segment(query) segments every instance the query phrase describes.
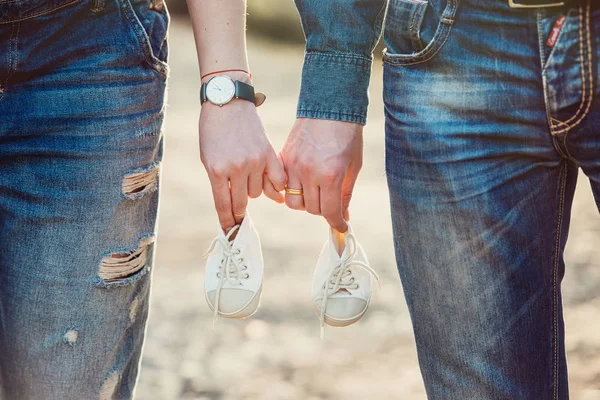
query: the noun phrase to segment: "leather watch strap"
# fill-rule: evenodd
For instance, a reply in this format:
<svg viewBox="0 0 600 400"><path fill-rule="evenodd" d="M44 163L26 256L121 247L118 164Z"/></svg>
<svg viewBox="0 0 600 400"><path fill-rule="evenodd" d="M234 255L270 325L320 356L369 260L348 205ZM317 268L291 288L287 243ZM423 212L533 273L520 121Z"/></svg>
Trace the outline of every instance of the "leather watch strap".
<svg viewBox="0 0 600 400"><path fill-rule="evenodd" d="M250 85L240 81L235 81L236 93L236 97L244 99L250 101L254 103L256 107L258 107L263 104L266 99L266 97L263 93L255 92L254 87Z"/></svg>
<svg viewBox="0 0 600 400"><path fill-rule="evenodd" d="M250 85L240 81L236 80L235 83L235 97L247 100L253 103L255 103L255 98L254 87Z"/></svg>
<svg viewBox="0 0 600 400"><path fill-rule="evenodd" d="M208 100L206 92L207 86L206 82L201 85L200 97L201 103L201 105Z"/></svg>

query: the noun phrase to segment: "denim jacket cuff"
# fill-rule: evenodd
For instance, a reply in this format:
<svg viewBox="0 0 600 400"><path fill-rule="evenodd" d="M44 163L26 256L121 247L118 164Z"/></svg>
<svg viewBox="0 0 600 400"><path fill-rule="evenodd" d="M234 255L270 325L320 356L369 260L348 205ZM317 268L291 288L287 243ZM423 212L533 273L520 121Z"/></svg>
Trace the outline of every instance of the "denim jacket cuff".
<svg viewBox="0 0 600 400"><path fill-rule="evenodd" d="M327 53L308 51L305 56L302 74L302 81L297 110L297 117L301 117L337 120L358 123L365 126L368 103L368 89L372 64L372 60L363 56L346 53Z"/></svg>

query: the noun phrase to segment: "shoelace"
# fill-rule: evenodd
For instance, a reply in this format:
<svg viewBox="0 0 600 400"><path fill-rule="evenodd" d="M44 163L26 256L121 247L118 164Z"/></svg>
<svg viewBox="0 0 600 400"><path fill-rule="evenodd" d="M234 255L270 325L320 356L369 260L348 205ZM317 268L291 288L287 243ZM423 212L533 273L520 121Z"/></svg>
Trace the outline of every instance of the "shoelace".
<svg viewBox="0 0 600 400"><path fill-rule="evenodd" d="M233 242L230 241L231 236L240 228L240 225L235 225L225 236L220 232L212 242L204 257L206 257L212 253L219 242L223 250L223 255L217 276L219 279L215 294L213 318L213 329L218 318L220 299L220 293L223 286L226 281L232 285L240 284L243 277L248 277L247 273L242 276L242 272L248 268L243 263L243 259L239 257L240 253L239 249L233 250Z"/></svg>
<svg viewBox="0 0 600 400"><path fill-rule="evenodd" d="M356 240L353 234L348 233L346 237L347 255L341 260L339 265L334 268L329 275L323 289L323 297L321 301L320 320L321 338L323 338L325 326L325 315L328 299L332 295L341 289L358 289L358 284L353 276L352 267L358 267L362 268L371 274L379 284L379 275L367 264L360 261L354 260L357 250Z"/></svg>

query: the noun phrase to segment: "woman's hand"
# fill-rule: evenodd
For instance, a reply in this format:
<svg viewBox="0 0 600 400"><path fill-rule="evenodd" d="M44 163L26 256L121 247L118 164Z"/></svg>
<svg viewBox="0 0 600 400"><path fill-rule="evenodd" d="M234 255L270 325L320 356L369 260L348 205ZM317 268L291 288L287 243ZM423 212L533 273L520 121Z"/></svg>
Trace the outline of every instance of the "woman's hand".
<svg viewBox="0 0 600 400"><path fill-rule="evenodd" d="M285 202L282 192L285 187L286 177L282 164L278 158L266 134L264 127L254 104L245 100L235 99L222 107L206 102L202 107L199 123L199 138L201 159L208 173L212 188L215 205L221 225L225 231L241 222L246 212L248 197L257 198L263 191L270 198L279 203Z"/></svg>

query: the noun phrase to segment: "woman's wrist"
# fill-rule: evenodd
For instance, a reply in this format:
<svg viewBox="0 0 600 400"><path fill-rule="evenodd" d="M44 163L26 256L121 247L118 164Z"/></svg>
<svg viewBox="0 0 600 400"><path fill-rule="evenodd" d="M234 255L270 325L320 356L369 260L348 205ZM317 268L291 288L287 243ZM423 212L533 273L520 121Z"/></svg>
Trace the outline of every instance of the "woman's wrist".
<svg viewBox="0 0 600 400"><path fill-rule="evenodd" d="M211 73L207 73L203 75L201 79L201 83L206 83L214 77L218 75L223 75L228 76L234 81L238 80L247 84L251 84L251 74L245 70L227 70L220 72L222 71Z"/></svg>

